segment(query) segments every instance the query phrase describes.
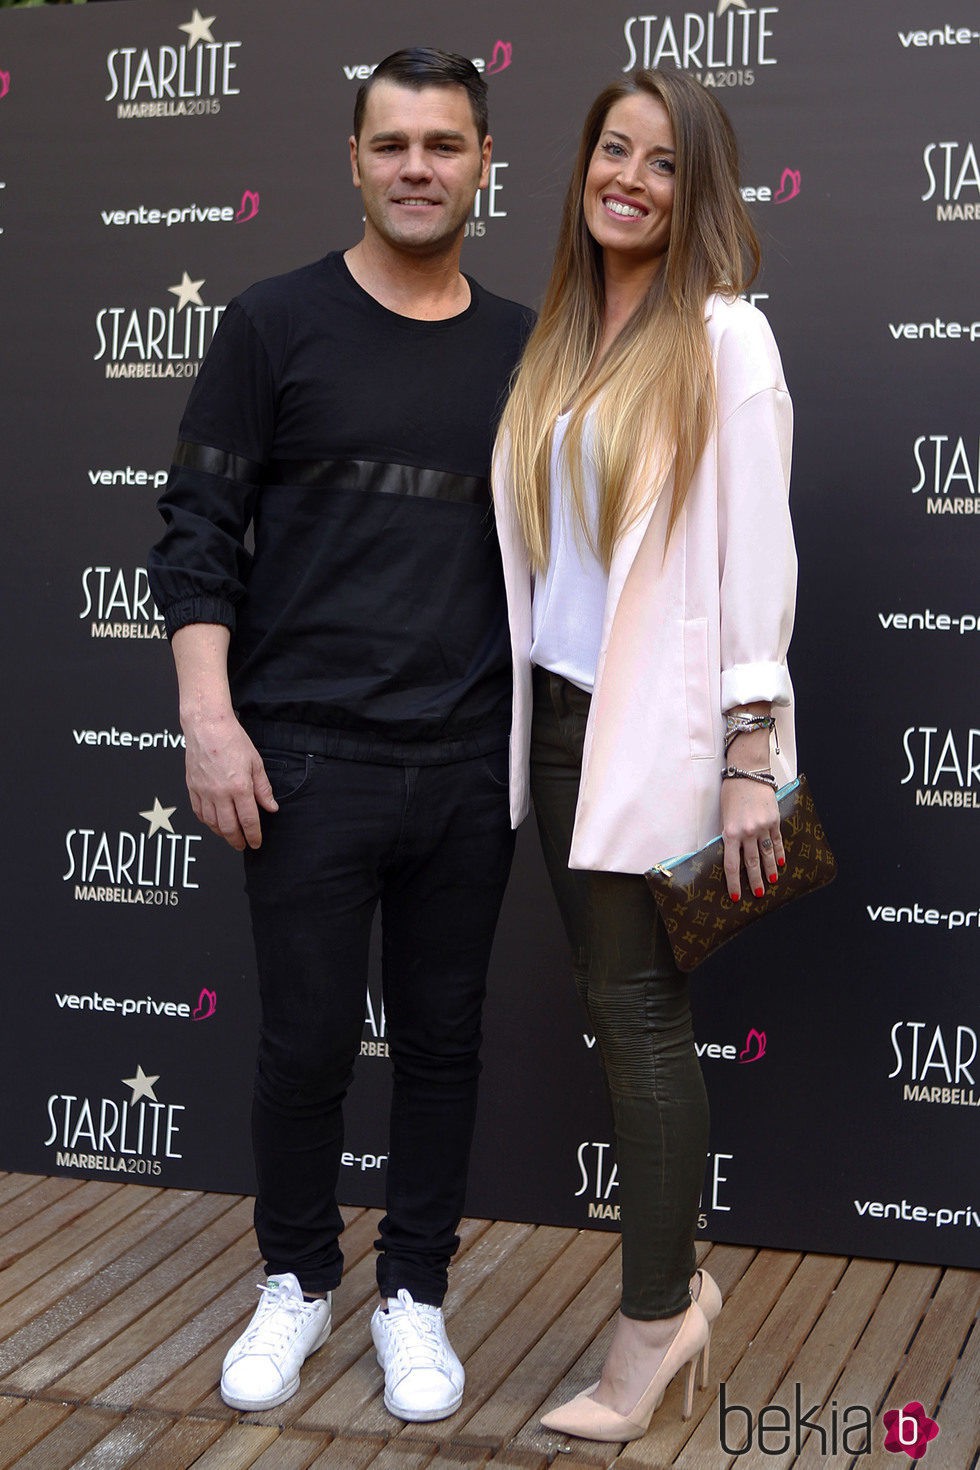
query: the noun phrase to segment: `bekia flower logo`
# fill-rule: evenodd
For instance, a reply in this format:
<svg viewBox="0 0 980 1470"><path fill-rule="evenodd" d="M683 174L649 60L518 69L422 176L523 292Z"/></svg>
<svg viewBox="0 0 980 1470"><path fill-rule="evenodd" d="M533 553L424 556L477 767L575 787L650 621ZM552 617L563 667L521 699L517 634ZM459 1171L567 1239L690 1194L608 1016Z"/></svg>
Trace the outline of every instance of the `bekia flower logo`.
<svg viewBox="0 0 980 1470"><path fill-rule="evenodd" d="M926 1454L929 1444L940 1433L938 1424L926 1414L921 1403L913 1401L900 1410L887 1410L882 1417L887 1432L883 1447L890 1452L905 1452L912 1460L918 1460Z"/></svg>
<svg viewBox="0 0 980 1470"><path fill-rule="evenodd" d="M486 75L492 75L510 67L512 59L512 43L500 40L496 40L490 61L486 68Z"/></svg>

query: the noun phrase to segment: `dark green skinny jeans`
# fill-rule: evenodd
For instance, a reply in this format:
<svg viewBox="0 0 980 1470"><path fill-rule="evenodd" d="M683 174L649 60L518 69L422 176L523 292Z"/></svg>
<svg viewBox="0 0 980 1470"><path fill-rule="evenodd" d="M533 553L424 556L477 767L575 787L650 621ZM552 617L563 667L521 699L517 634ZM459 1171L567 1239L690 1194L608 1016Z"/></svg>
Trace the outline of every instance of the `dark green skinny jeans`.
<svg viewBox="0 0 980 1470"><path fill-rule="evenodd" d="M685 1310L690 1302L689 1280L695 1269L694 1237L708 1144L708 1103L695 1047L686 976L677 969L655 905L642 875L568 869L590 696L557 675L535 668L531 764L532 795L548 871L572 951L575 982L597 1040L612 1107L617 1149L623 1268L622 1313L643 1320L667 1318Z"/></svg>

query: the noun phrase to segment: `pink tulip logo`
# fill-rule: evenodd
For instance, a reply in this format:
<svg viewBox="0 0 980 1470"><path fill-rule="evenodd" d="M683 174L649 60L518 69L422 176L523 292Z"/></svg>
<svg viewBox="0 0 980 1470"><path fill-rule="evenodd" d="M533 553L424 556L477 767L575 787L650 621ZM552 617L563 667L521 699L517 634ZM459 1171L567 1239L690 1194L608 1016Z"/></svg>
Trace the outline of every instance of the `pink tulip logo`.
<svg viewBox="0 0 980 1470"><path fill-rule="evenodd" d="M744 1046L740 1052L738 1059L740 1063L751 1063L759 1060L765 1055L767 1043L767 1034L752 1027L747 1034Z"/></svg>
<svg viewBox="0 0 980 1470"><path fill-rule="evenodd" d="M217 999L216 992L203 987L200 992L196 1008L192 1014L192 1020L199 1021L211 1018L216 1013L217 1005Z"/></svg>
<svg viewBox="0 0 980 1470"><path fill-rule="evenodd" d="M788 202L799 195L801 187L801 171L787 168L783 170L779 187L773 198L776 203Z"/></svg>
<svg viewBox="0 0 980 1470"><path fill-rule="evenodd" d="M9 91L10 85L10 72L0 71L0 99L6 96Z"/></svg>
<svg viewBox="0 0 980 1470"><path fill-rule="evenodd" d="M511 65L512 57L512 43L497 40L494 45L492 56L490 61L486 68L486 75L498 73Z"/></svg>
<svg viewBox="0 0 980 1470"><path fill-rule="evenodd" d="M240 205L235 217L235 222L247 222L255 218L259 211L260 196L258 191L244 190Z"/></svg>
<svg viewBox="0 0 980 1470"><path fill-rule="evenodd" d="M908 1403L903 1410L887 1410L882 1417L887 1432L883 1447L890 1452L904 1452L913 1460L918 1460L926 1454L929 1444L940 1433L938 1424L926 1414L921 1403L915 1401Z"/></svg>

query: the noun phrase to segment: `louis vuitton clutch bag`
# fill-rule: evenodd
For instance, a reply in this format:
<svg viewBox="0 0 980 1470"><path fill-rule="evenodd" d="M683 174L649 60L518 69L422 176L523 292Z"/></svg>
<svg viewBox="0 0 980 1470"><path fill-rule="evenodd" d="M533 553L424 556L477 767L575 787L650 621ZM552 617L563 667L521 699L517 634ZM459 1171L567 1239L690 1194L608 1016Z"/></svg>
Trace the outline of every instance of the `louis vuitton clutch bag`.
<svg viewBox="0 0 980 1470"><path fill-rule="evenodd" d="M732 903L724 870L723 838L719 836L695 852L671 858L644 873L664 923L676 962L681 971L690 972L747 926L771 912L829 883L836 875L837 865L820 821L804 774L776 792L786 864L777 883L758 899L743 884L741 902Z"/></svg>

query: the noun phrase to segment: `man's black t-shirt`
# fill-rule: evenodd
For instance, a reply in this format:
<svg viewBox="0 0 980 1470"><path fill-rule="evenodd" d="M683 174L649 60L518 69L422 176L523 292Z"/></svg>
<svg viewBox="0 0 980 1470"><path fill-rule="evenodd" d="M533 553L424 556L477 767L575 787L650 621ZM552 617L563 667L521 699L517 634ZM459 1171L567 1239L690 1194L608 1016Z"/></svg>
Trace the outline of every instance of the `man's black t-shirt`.
<svg viewBox="0 0 980 1470"><path fill-rule="evenodd" d="M470 279L471 303L461 315L431 323L402 317L384 308L355 282L338 252L314 264L257 284L228 305L188 403L168 487L159 504L168 529L150 556L151 585L171 633L188 622L217 622L233 629L229 663L233 699L241 721L261 739L285 744L356 757L422 763L499 748L506 741L510 715L510 658L502 577L489 491L489 462L496 424L532 317L526 309L490 294ZM251 523L255 549L246 548Z"/></svg>

